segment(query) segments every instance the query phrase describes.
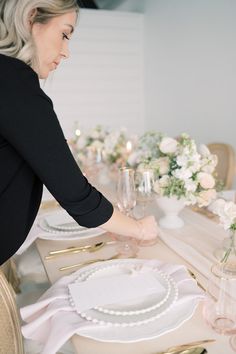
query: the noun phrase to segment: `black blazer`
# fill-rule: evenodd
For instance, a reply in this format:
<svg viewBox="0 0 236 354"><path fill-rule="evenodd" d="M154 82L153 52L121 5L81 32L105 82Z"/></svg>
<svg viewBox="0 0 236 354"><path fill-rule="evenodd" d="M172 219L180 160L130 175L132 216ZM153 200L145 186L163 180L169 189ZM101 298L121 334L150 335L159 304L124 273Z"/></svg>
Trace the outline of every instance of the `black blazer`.
<svg viewBox="0 0 236 354"><path fill-rule="evenodd" d="M72 156L53 108L52 100L40 89L38 77L33 69L20 60L0 54L0 265L14 254L21 245L29 232L37 213L41 200L43 183L65 210L81 225L88 227L96 227L106 222L111 216L113 212L113 207L110 202L87 181Z"/></svg>

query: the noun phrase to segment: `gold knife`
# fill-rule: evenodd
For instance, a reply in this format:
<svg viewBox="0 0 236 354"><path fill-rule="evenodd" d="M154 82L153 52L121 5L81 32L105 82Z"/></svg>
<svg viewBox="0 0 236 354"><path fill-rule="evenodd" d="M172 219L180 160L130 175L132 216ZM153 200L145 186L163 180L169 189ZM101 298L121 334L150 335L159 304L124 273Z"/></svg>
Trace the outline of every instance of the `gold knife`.
<svg viewBox="0 0 236 354"><path fill-rule="evenodd" d="M84 266L87 265L98 262L106 261L110 260L117 259L119 258L120 254L116 254L106 259L95 259L87 261L81 263L73 264L75 265L65 266L58 269L61 271L67 270L71 269ZM127 257L130 258L132 257Z"/></svg>
<svg viewBox="0 0 236 354"><path fill-rule="evenodd" d="M45 260L47 260L54 259L55 257L68 255L75 254L83 252L87 252L92 253L97 251L103 247L104 247L106 243L104 242L101 242L97 243L88 247L83 247L71 248L70 250L66 250L66 252L61 252L47 255L46 257L45 255Z"/></svg>

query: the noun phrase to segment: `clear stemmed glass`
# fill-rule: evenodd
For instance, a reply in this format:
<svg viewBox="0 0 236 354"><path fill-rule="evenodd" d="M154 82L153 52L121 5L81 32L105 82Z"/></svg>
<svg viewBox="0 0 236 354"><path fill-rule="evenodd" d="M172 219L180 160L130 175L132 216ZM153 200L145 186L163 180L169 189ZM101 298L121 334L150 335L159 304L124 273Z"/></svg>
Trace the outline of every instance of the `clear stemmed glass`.
<svg viewBox="0 0 236 354"><path fill-rule="evenodd" d="M119 169L117 187L117 202L119 210L129 216L131 215L131 211L132 211L136 204L136 194L134 178L134 170L130 168L123 167Z"/></svg>
<svg viewBox="0 0 236 354"><path fill-rule="evenodd" d="M102 151L100 148L90 147L88 147L86 152L86 156L85 160L83 164L83 168L86 176L90 182L90 183L95 184L98 180L99 175L100 177L100 173L103 168Z"/></svg>
<svg viewBox="0 0 236 354"><path fill-rule="evenodd" d="M231 336L230 339L230 345L235 351L236 347L236 277L225 272L224 265L218 263L212 267L212 274L209 280L208 285L207 294L207 298L204 305L203 312L204 317L206 321L210 327L218 333Z"/></svg>
<svg viewBox="0 0 236 354"><path fill-rule="evenodd" d="M135 178L137 194L137 200L138 204L140 204L142 208L142 213L141 217L145 217L148 203L152 202L154 198L153 186L154 184L154 178L153 171L151 170L147 169L145 170L141 170L136 172L136 178Z"/></svg>
<svg viewBox="0 0 236 354"><path fill-rule="evenodd" d="M119 169L118 175L117 190L117 204L120 211L128 216L131 216L132 211L136 204L136 194L134 176L134 169L124 167ZM119 253L127 256L131 256L136 254L138 250L137 243L136 239L129 237L123 237L119 235L116 237L120 242L118 248Z"/></svg>
<svg viewBox="0 0 236 354"><path fill-rule="evenodd" d="M152 202L154 199L154 188L153 190L154 182L154 174L153 170L149 169L144 169L136 172L135 182L136 182L137 199L137 203L141 205L141 215L138 216L145 217L148 204ZM148 240L142 240L138 242L139 246L150 246L156 244L157 240L157 237L156 239Z"/></svg>

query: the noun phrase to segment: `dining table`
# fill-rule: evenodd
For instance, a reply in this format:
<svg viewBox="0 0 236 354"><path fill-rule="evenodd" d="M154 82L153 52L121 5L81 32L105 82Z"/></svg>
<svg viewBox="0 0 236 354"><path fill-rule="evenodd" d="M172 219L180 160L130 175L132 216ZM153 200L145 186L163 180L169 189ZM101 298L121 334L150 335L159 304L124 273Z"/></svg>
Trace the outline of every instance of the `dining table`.
<svg viewBox="0 0 236 354"><path fill-rule="evenodd" d="M225 231L220 227L217 219L208 212L205 213L189 207L185 207L180 214L184 222L184 226L176 229L167 229L162 228L155 244L150 246L140 246L136 258L141 259L153 259L175 264L180 264L186 266L194 275L196 280L201 288L206 291L212 265L216 260L213 254L215 249L220 245L225 235ZM200 302L191 318L187 320L177 328L161 335L156 338L147 340L142 340L142 326L140 326L140 340L132 343L109 342L96 340L76 334L71 338L75 353L82 354L133 354L156 354L165 350L171 346L207 339L214 339L213 342L205 344L204 346L209 354L231 354L235 353L231 347L229 341L229 336L216 333L206 322L203 315L204 300ZM53 240L40 238L40 230L35 243L46 273L51 284L54 284L58 279L75 271L77 268L61 270L60 269L74 264L87 262L94 260L105 260L117 255L117 242L107 242L114 240L108 232L90 239L62 240ZM108 243L94 252L83 252L75 254L63 255L49 259L46 258L52 250L65 249L69 247L92 245L103 241ZM160 219L161 213L154 200L148 205L147 214L154 215L157 221ZM57 211L60 207L54 204L51 208L41 209L40 216L46 213L52 213ZM106 190L102 192L112 200L112 193Z"/></svg>

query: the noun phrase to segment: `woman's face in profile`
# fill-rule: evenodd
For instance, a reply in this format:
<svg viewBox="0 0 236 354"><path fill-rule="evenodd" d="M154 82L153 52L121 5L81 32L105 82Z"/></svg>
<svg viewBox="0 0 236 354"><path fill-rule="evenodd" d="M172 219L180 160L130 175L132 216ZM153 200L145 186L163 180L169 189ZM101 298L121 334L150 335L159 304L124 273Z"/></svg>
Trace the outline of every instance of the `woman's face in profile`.
<svg viewBox="0 0 236 354"><path fill-rule="evenodd" d="M56 69L59 64L61 60L69 57L69 51L68 44L75 26L77 16L75 11L52 18L47 24L35 23L32 26L32 35L36 47L39 64L37 72L40 79L46 79L51 71Z"/></svg>

